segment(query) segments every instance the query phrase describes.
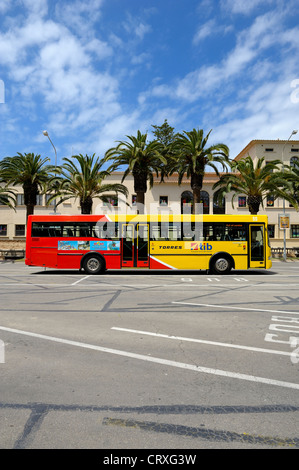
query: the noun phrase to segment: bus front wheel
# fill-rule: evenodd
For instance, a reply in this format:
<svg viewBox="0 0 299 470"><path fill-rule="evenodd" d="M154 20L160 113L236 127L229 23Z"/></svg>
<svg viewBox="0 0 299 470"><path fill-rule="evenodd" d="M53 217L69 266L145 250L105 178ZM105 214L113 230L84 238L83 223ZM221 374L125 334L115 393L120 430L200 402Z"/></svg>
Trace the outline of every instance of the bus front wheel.
<svg viewBox="0 0 299 470"><path fill-rule="evenodd" d="M88 274L97 274L102 273L105 269L105 263L103 259L99 256L93 255L91 255L86 257L83 261L83 267L84 271Z"/></svg>
<svg viewBox="0 0 299 470"><path fill-rule="evenodd" d="M219 256L211 261L211 270L213 273L220 274L225 274L231 271L232 267L232 263L227 256Z"/></svg>

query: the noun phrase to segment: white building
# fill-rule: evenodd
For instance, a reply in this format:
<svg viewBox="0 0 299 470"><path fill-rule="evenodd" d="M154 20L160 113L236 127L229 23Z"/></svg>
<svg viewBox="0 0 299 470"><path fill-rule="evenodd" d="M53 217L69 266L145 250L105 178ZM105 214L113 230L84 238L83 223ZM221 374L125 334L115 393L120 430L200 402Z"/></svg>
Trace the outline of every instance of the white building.
<svg viewBox="0 0 299 470"><path fill-rule="evenodd" d="M185 178L180 186L178 186L177 177L173 175L160 184L157 178L152 189L148 188L145 199L145 212L150 213L164 213L168 211L180 214L183 203L187 204L192 194L189 181ZM15 188L18 193L16 211L5 206L0 206L0 250L11 248L20 249L25 247L26 213L22 188ZM280 160L289 165L299 161L299 141L261 140L253 140L234 158L238 160L250 155L253 160L265 156L265 161ZM241 196L235 198L234 207L232 207L232 195L227 195L224 207L220 207L215 204L213 186L217 179L216 173L206 173L203 184L202 192L203 212L213 214L213 213L240 214L249 213L246 204L246 198ZM134 188L132 176L128 176L123 182L129 190L129 195L127 199L121 194L113 201L111 206L104 204L99 200L94 200L92 212L97 214L108 213L112 210L122 213L136 213ZM279 228L279 216L283 214L283 199L274 200L269 199L260 210L259 214L267 214L269 219L271 244L273 248L283 246L284 230ZM286 230L286 244L287 248L299 247L299 213L285 200L285 213L290 216L290 226ZM77 199L57 205L57 213L64 214L81 214L80 207ZM53 213L54 203L50 206L46 206L46 195L39 195L34 214L46 214ZM110 182L120 183L123 172L115 172L106 179Z"/></svg>

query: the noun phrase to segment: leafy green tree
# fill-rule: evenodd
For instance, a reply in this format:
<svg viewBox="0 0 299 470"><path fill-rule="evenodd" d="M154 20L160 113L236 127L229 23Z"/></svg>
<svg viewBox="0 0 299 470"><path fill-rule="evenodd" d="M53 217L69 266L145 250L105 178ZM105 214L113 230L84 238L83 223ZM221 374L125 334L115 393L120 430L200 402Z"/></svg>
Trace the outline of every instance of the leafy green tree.
<svg viewBox="0 0 299 470"><path fill-rule="evenodd" d="M234 160L230 162L232 173L227 173L221 176L219 180L214 184L213 189L217 189L218 200L221 200L226 194L233 193L232 204L233 206L234 198L238 195L243 195L247 197L247 204L251 214L258 214L261 205L263 205L263 200L270 196L274 198L281 197L297 205L290 193L290 186L287 182L285 175L280 169L281 162L277 160L265 164L264 157L257 159L255 166L252 157L248 156L239 160Z"/></svg>
<svg viewBox="0 0 299 470"><path fill-rule="evenodd" d="M104 183L105 178L109 175L108 171L102 170L103 161L95 157L95 153L91 156L79 154L71 158L63 158L64 163L58 170L58 176L52 178L51 183L53 189L56 186L55 194L48 199L48 204L55 199L60 198L57 204L58 205L67 200L74 198L79 200L82 214L92 214L93 199L98 198L102 201L108 202L110 197L118 193L124 194L127 198L128 190L124 185L120 184Z"/></svg>
<svg viewBox="0 0 299 470"><path fill-rule="evenodd" d="M223 169L226 168L226 164L228 160L229 150L227 146L221 143L216 144L208 147L207 144L211 131L205 136L202 130L193 129L192 131L177 134L172 146L172 153L170 161L168 163L168 168L167 173L171 174L177 171L178 175L178 182L180 185L185 174L190 180L190 184L193 194L193 212L196 212L196 205L200 203L203 180L207 166L211 167L219 176L218 166L221 165Z"/></svg>
<svg viewBox="0 0 299 470"><path fill-rule="evenodd" d="M153 133L155 137L155 141L156 140L163 144L166 148L170 146L174 141L176 137L177 133L175 135L174 128L169 125L167 121L167 119L165 119L163 124L161 126L155 125L151 125L154 129Z"/></svg>
<svg viewBox="0 0 299 470"><path fill-rule="evenodd" d="M145 194L147 191L147 182L149 181L151 187L153 186L154 174L159 175L162 165L167 163L166 158L162 155L163 149L163 145L156 140L147 143L147 134L142 134L138 129L137 137L127 135L128 141L120 141L117 146L108 150L105 155L105 161L113 160L114 161L108 170L113 171L121 167L125 167L122 183L129 174L133 174L134 184L134 190L136 193L136 200L139 213L144 213Z"/></svg>
<svg viewBox="0 0 299 470"><path fill-rule="evenodd" d="M164 181L165 176L169 175L170 168L170 164L174 155L173 152L173 144L178 134L174 132L174 128L168 124L167 120L166 118L161 126L155 125L151 125L154 129L153 133L156 140L162 144L160 152L162 156L166 159L166 165L164 162L161 166L160 172L161 182Z"/></svg>
<svg viewBox="0 0 299 470"><path fill-rule="evenodd" d="M26 221L28 216L34 213L34 208L37 201L37 195L44 191L44 186L48 183L52 167L45 164L50 160L47 158L43 158L39 155L35 155L34 153L25 153L24 155L18 152L18 155L13 157L5 157L0 163L1 178L9 185L16 186L22 186L24 193L24 203L26 207Z"/></svg>

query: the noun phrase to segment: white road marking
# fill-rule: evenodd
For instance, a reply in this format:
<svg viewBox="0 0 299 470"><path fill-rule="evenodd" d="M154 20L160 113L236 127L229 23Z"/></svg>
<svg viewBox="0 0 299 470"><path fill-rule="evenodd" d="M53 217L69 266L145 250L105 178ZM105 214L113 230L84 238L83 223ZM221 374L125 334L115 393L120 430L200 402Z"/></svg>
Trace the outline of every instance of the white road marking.
<svg viewBox="0 0 299 470"><path fill-rule="evenodd" d="M266 312L271 313L285 313L299 315L299 312L291 311L285 311L265 309L257 308L258 309L253 308L241 307L230 306L226 306L214 304L203 304L197 303L181 302L173 301L172 304L187 305L197 306L204 307L208 307L226 309L234 309L246 311Z"/></svg>
<svg viewBox="0 0 299 470"><path fill-rule="evenodd" d="M88 275L78 280L71 284L72 286L76 285L82 281L90 277L90 275Z"/></svg>
<svg viewBox="0 0 299 470"><path fill-rule="evenodd" d="M276 380L244 374L237 373L216 369L173 361L155 357L149 356L108 348L98 346L69 340L30 332L6 327L0 326L0 330L32 337L83 348L95 350L101 352L127 357L148 362L151 362L192 371L220 376L230 378L248 381L256 383L261 383L269 385L299 390L299 384Z"/></svg>
<svg viewBox="0 0 299 470"><path fill-rule="evenodd" d="M191 342L206 344L216 346L231 348L239 349L263 353L277 354L280 355L291 356L292 353L283 351L269 349L261 348L246 346L235 344L218 342L198 339L171 335L162 334L144 331L117 327L113 327L110 329L121 331L147 335L152 336L169 339Z"/></svg>

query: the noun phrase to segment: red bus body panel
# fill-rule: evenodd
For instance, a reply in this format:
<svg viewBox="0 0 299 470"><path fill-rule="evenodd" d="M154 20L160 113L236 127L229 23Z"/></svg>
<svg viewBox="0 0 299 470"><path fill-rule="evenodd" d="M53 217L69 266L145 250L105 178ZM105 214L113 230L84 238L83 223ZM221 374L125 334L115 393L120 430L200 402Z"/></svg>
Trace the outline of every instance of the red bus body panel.
<svg viewBox="0 0 299 470"><path fill-rule="evenodd" d="M82 216L56 216L29 216L28 221L28 226L26 242L26 249L25 264L32 266L45 266L50 268L67 269L80 269L82 257L88 252L83 250L69 250L65 252L58 250L58 241L63 237L31 237L31 225L32 221L39 222L51 222L55 221L72 222L80 220L87 222L94 222L95 220L104 221L109 221L105 216L92 216L86 215ZM120 269L121 265L121 250L112 253L109 251L101 250L100 252L105 258L107 269ZM62 239L66 242L75 240L71 237L66 238ZM94 241L94 238L86 237L84 241Z"/></svg>

